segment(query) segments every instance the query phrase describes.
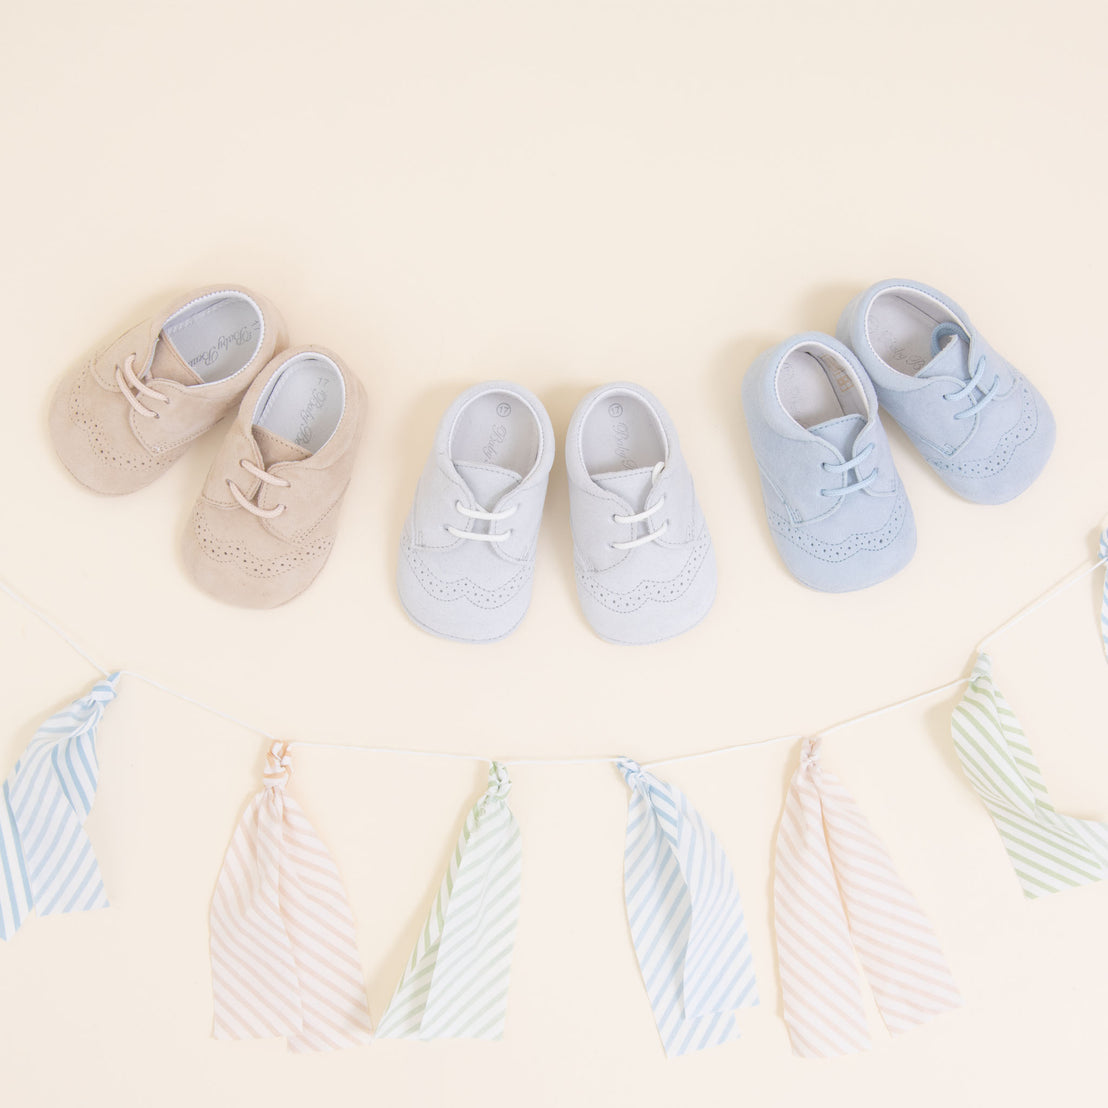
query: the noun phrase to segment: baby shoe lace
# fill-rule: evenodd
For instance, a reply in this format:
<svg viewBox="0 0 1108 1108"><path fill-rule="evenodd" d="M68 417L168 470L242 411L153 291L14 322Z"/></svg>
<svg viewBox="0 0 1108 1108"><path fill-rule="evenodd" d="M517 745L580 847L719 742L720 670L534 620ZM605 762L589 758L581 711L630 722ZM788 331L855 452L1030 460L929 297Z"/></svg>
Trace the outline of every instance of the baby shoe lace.
<svg viewBox="0 0 1108 1108"><path fill-rule="evenodd" d="M168 403L169 397L147 386L135 373L133 368L136 357L133 353L128 355L122 367L116 366L115 379L120 392L136 413L145 418L160 418L159 414L145 406L138 398L137 393L148 398Z"/></svg>
<svg viewBox="0 0 1108 1108"><path fill-rule="evenodd" d="M618 550L629 550L659 539L666 531L668 527L668 521L664 521L660 527L632 540L610 543L611 547ZM641 512L631 515L614 514L612 518L613 522L622 525L632 525L649 519L664 506L665 498L664 494L655 504ZM665 463L663 461L656 464L653 469L651 479L651 489L655 486Z"/></svg>
<svg viewBox="0 0 1108 1108"><path fill-rule="evenodd" d="M238 485L228 478L226 483L233 498L241 507L259 518L273 518L282 514L288 508L283 502L270 509L264 509L252 500L246 497ZM274 475L245 459L241 459L240 466L264 485L271 485L284 488L290 487L290 481Z"/></svg>
<svg viewBox="0 0 1108 1108"><path fill-rule="evenodd" d="M943 393L944 401L957 402L971 396L975 390L981 389L981 396L971 400L970 406L954 414L955 421L971 418L990 403L994 397L1000 384L999 378L995 374L989 387L985 390L980 383L986 369L986 356L981 354L977 361L973 372L962 388L950 393ZM947 322L941 324L934 329L931 340L932 357L941 352L943 339L949 336L957 336L969 346L970 338L962 326L954 322Z"/></svg>
<svg viewBox="0 0 1108 1108"><path fill-rule="evenodd" d="M492 522L500 521L508 518L515 514L518 506L514 505L507 509L497 512L490 512L479 508L471 509L464 505L459 501L455 501L455 508L461 516L471 519ZM446 524L446 530L456 538L497 544L505 541L512 535L512 530L496 534L464 530Z"/></svg>
<svg viewBox="0 0 1108 1108"><path fill-rule="evenodd" d="M874 445L871 441L860 452L847 461L840 463L821 463L822 470L829 473L839 474L856 471L858 466L873 452ZM878 474L877 466L863 479L857 480L842 487L831 489L820 489L820 495L824 497L842 497L866 488L874 482Z"/></svg>

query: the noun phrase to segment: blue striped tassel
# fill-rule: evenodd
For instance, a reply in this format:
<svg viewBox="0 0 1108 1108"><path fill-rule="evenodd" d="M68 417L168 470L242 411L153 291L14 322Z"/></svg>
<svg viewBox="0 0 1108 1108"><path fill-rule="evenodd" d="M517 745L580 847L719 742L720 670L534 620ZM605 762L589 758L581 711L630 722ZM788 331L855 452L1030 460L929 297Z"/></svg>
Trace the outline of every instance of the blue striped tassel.
<svg viewBox="0 0 1108 1108"><path fill-rule="evenodd" d="M738 889L724 850L704 820L678 789L657 779L628 758L618 764L631 790L626 837L624 883L629 926L638 962L666 1054L674 1057L714 1046L740 1037L734 1010L758 1004L753 963Z"/></svg>
<svg viewBox="0 0 1108 1108"><path fill-rule="evenodd" d="M1100 620L1102 642L1106 657L1108 659L1108 564L1105 568L1105 577ZM1108 559L1108 528L1101 534L1099 546L1099 559Z"/></svg>
<svg viewBox="0 0 1108 1108"><path fill-rule="evenodd" d="M42 916L108 907L96 857L83 825L91 808L97 785L99 767L95 744L96 729L106 705L115 699L119 673L97 683L89 693L42 723L0 791L0 940L12 937L32 909Z"/></svg>

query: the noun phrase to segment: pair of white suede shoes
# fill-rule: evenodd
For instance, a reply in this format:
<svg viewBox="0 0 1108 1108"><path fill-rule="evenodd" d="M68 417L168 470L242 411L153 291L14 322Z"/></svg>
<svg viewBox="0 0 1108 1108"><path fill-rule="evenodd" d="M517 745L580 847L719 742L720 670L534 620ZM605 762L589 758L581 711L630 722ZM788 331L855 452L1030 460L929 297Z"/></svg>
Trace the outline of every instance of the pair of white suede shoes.
<svg viewBox="0 0 1108 1108"><path fill-rule="evenodd" d="M439 637L480 644L504 638L520 624L530 603L538 533L554 451L553 425L536 395L516 383L491 380L460 394L443 417L401 536L397 585L404 608L416 624ZM710 610L716 591L716 565L712 543L672 421L654 396L632 383L615 383L596 389L581 402L571 420L565 441L577 591L587 621L602 639L621 644L645 644L673 637L696 625Z"/></svg>

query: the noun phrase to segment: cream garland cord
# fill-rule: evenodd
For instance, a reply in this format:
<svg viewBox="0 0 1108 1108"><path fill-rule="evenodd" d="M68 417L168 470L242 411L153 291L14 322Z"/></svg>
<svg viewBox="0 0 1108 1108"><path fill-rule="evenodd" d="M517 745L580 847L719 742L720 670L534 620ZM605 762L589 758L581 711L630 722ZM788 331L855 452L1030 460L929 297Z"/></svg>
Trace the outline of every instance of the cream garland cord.
<svg viewBox="0 0 1108 1108"><path fill-rule="evenodd" d="M568 766L618 764L620 757L494 759L484 755L389 747L369 747L352 744L337 744L297 740L287 743L288 748L304 747L376 754L388 754L490 763L495 760L506 766ZM1046 604L1108 563L1108 556L1077 567L981 640L975 653L982 654L987 643L1005 633ZM947 683L841 721L814 733L825 736L967 684L969 679L962 677ZM123 669L121 674L135 679L213 715L272 741L279 741L272 734L136 671ZM89 655L69 634L44 612L0 579L0 591L47 626L95 670L107 678L110 672ZM642 763L644 769L721 755L778 743L799 741L804 735L787 734L710 750L675 756Z"/></svg>

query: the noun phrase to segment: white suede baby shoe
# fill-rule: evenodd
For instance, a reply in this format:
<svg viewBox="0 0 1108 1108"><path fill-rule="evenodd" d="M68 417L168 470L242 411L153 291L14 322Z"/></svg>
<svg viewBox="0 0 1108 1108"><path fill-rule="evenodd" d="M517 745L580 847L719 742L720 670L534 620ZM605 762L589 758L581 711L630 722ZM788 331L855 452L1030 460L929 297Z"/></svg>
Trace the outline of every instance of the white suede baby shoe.
<svg viewBox="0 0 1108 1108"><path fill-rule="evenodd" d="M553 431L548 414L536 396L522 387L502 380L482 383L459 395L443 417L401 536L397 575L400 598L411 619L425 630L445 638L474 643L492 642L507 636L522 621L530 602L538 533L554 451Z"/></svg>
<svg viewBox="0 0 1108 1108"><path fill-rule="evenodd" d="M645 644L673 637L695 626L709 611L716 593L716 564L712 543L672 421L656 398L636 384L618 383L601 387L585 397L573 415L565 443L577 587L584 614L597 635L614 643Z"/></svg>

